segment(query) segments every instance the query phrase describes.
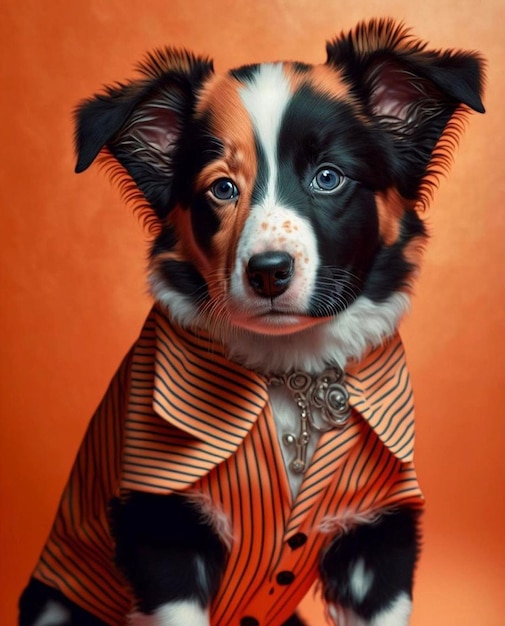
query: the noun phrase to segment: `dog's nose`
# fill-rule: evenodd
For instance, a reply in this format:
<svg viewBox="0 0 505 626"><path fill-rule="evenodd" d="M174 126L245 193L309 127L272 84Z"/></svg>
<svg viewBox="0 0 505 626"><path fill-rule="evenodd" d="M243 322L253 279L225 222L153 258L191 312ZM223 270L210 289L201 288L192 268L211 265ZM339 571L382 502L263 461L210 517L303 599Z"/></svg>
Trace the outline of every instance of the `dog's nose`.
<svg viewBox="0 0 505 626"><path fill-rule="evenodd" d="M282 251L269 251L254 255L250 258L247 267L247 276L250 284L257 294L264 297L273 298L278 296L285 292L288 287L294 273L294 258L286 252Z"/></svg>

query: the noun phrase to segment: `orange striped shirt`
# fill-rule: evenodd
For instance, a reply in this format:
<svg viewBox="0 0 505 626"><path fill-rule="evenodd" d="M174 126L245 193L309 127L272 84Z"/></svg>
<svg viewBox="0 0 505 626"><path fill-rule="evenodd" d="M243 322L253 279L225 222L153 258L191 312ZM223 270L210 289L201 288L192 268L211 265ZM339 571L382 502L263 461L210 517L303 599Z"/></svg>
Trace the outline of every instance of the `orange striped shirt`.
<svg viewBox="0 0 505 626"><path fill-rule="evenodd" d="M293 501L269 403L267 383L261 376L227 360L221 348L205 334L174 326L156 306L149 316L139 338L118 371L92 421L78 455L49 538L33 575L41 581L60 590L69 598L112 626L123 625L132 607L128 587L113 565L113 544L109 532L106 507L110 499L129 489L165 494L190 490L211 498L228 515L234 538L220 590L211 607L211 625L236 626L242 617L253 616L264 626L280 624L292 614L317 577L318 554L350 515L368 515L383 508L406 504L419 507L423 502L413 465L414 422L412 396L402 343L397 336L346 372L346 384L354 411L346 428L323 433L298 493ZM296 548L290 540L299 532L307 534L306 543Z"/></svg>

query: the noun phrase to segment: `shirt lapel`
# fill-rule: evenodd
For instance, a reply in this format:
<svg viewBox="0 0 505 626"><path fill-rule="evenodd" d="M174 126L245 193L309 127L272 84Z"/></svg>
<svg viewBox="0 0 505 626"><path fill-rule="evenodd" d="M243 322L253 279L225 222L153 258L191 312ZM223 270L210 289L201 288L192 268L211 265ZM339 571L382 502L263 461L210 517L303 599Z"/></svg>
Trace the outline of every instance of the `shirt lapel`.
<svg viewBox="0 0 505 626"><path fill-rule="evenodd" d="M156 327L156 348L154 378L153 405L155 412L173 426L200 440L219 447L232 454L250 430L264 408L268 398L265 380L254 373L227 360L220 347L203 334L196 334L186 329L174 327L167 318L158 313Z"/></svg>
<svg viewBox="0 0 505 626"><path fill-rule="evenodd" d="M178 491L189 487L234 453L252 428L268 401L266 382L260 376L226 360L220 346L214 343L203 333L195 333L172 324L162 312L154 308L146 323L133 353L123 461L122 488L156 492Z"/></svg>
<svg viewBox="0 0 505 626"><path fill-rule="evenodd" d="M361 363L349 367L346 374L346 386L350 396L350 403L363 417L388 449L403 463L412 462L414 446L414 415L413 396L403 347L399 335L395 335L387 344L370 353Z"/></svg>

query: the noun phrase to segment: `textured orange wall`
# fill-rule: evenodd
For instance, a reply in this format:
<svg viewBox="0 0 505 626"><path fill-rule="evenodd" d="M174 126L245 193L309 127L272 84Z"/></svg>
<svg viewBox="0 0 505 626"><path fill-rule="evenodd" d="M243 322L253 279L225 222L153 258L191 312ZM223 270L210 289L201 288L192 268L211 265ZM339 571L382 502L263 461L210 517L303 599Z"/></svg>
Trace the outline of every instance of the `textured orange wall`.
<svg viewBox="0 0 505 626"><path fill-rule="evenodd" d="M212 55L218 69L258 60L292 59L324 61L324 41L364 17L388 15L403 19L435 46L480 48L490 60L486 117L473 116L456 158L451 178L443 184L427 217L433 234L412 315L404 330L418 406L417 464L428 502L425 529L425 548L418 574L414 625L500 626L505 623L504 554L505 485L504 336L504 251L505 231L503 153L504 78L502 73L504 8L503 1L437 0L254 0L72 0L3 0L0 21L1 70L0 233L1 242L0 432L1 544L0 553L0 624L15 624L15 601L30 572L51 523L58 499L86 424L120 359L135 338L150 304L144 292L143 272L146 249L142 230L97 167L78 177L73 174L71 111L76 103L105 84L131 75L132 66L147 49L169 43ZM309 601L305 611L313 614L312 625L323 624Z"/></svg>

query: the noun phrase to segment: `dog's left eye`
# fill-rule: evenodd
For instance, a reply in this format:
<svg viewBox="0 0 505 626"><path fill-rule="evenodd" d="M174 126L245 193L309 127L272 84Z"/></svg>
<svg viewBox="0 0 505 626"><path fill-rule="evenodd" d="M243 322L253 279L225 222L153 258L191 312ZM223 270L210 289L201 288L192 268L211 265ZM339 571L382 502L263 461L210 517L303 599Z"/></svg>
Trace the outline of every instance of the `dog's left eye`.
<svg viewBox="0 0 505 626"><path fill-rule="evenodd" d="M344 183L346 179L343 173L338 169L332 166L322 166L316 173L310 184L310 188L314 191L320 193L332 193L339 189Z"/></svg>
<svg viewBox="0 0 505 626"><path fill-rule="evenodd" d="M238 197L239 191L237 187L234 182L230 179L226 178L221 178L214 182L210 188L210 192L217 200L222 201L228 201L233 200Z"/></svg>

